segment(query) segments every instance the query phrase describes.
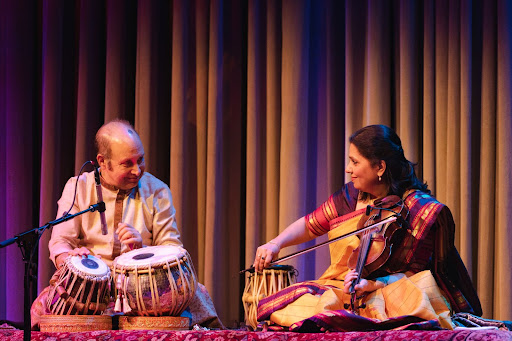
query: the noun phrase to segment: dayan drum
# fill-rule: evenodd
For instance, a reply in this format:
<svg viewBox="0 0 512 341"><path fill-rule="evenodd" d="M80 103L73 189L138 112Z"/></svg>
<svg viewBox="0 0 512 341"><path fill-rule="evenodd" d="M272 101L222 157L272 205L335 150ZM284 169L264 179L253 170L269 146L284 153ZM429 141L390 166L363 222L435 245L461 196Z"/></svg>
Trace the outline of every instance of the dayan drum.
<svg viewBox="0 0 512 341"><path fill-rule="evenodd" d="M86 257L80 256L70 256L66 258L63 268L57 279L52 279L47 302L47 309L54 315L100 315L106 308L109 301L110 291L110 283L111 273L109 267L102 260L91 255Z"/></svg>
<svg viewBox="0 0 512 341"><path fill-rule="evenodd" d="M260 300L281 290L295 283L296 283L297 272L293 266L287 265L274 265L264 269L262 272L256 272L252 269L248 271L248 276L246 277L245 288L242 299L245 315L245 322L256 330L257 324L257 307Z"/></svg>
<svg viewBox="0 0 512 341"><path fill-rule="evenodd" d="M162 246L152 246L134 250L123 254L116 258L113 263L113 272L117 298L115 310L126 314L142 316L179 316L188 306L195 293L197 285L196 275L188 252L182 247L166 245Z"/></svg>

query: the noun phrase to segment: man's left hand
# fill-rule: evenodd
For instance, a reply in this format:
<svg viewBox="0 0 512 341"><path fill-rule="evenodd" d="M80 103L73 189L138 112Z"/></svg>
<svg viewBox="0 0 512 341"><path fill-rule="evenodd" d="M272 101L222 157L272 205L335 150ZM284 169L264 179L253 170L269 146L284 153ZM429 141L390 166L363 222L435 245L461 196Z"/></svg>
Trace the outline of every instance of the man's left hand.
<svg viewBox="0 0 512 341"><path fill-rule="evenodd" d="M135 228L128 224L122 222L118 224L116 232L118 236L121 243L130 247L130 249L142 248L142 238L139 232Z"/></svg>

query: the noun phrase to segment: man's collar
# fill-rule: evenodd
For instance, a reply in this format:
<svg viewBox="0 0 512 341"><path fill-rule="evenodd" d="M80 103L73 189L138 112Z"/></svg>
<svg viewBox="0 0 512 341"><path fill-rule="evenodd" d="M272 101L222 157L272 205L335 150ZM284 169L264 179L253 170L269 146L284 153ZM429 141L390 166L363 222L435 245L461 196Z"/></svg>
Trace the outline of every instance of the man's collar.
<svg viewBox="0 0 512 341"><path fill-rule="evenodd" d="M131 192L136 186L130 189L126 190L121 189L117 187L106 182L106 181L102 175L101 176L101 171L100 173L100 177L101 185L107 189L112 191L117 192L120 194L125 194L125 195Z"/></svg>

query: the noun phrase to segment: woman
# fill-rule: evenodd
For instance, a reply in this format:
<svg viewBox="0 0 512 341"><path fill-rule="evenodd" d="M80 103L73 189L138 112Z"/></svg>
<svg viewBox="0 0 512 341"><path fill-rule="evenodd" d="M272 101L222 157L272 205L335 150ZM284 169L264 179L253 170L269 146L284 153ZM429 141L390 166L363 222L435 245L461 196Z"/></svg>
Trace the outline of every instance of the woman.
<svg viewBox="0 0 512 341"><path fill-rule="evenodd" d="M281 248L306 242L326 233L331 239L355 230L359 220L365 219L365 208L376 200L392 195L402 198L409 211L407 228L403 239L393 246L390 257L371 278L363 279L355 286L358 308L355 315L345 310L350 302L350 286L358 274L347 266L348 259L359 243L359 239L354 236L330 244L331 265L317 281L299 283L261 301L258 307L258 317L259 321L270 319L273 323L300 331L306 321L309 326L313 324L324 329L343 330L374 328L375 321L384 321L387 326L378 328L394 328L398 325L422 321L432 321L444 328L452 328L450 312L468 312L481 315L480 303L467 272L454 245L454 223L450 210L431 196L426 184L422 183L416 176L413 164L405 158L400 139L391 128L381 125L372 125L360 129L350 137L349 160L346 172L351 175L351 180L312 213L295 221L275 238L257 249L253 266L259 271L268 266L278 254ZM353 320L358 320L357 327Z"/></svg>

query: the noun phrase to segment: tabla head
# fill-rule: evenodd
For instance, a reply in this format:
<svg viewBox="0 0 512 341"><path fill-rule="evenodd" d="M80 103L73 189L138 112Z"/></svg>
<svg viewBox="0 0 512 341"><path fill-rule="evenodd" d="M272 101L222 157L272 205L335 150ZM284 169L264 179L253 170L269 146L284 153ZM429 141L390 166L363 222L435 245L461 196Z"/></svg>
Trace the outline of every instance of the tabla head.
<svg viewBox="0 0 512 341"><path fill-rule="evenodd" d="M187 253L185 249L179 246L167 245L162 245L160 246L151 246L133 250L125 253L119 256L114 260L114 264L118 267L126 266L129 267L135 266L141 268L157 264L161 264L167 262L171 262L184 257Z"/></svg>
<svg viewBox="0 0 512 341"><path fill-rule="evenodd" d="M76 269L84 273L95 276L104 276L109 274L110 270L106 263L100 259L92 255L87 255L87 257L79 256L71 256L69 259L69 264Z"/></svg>

